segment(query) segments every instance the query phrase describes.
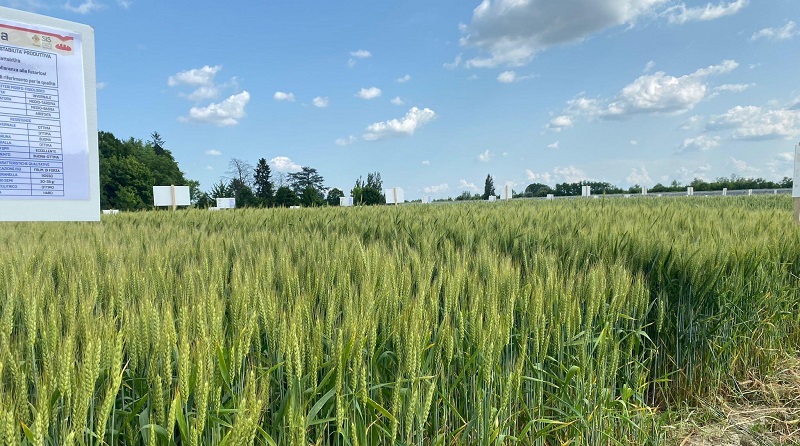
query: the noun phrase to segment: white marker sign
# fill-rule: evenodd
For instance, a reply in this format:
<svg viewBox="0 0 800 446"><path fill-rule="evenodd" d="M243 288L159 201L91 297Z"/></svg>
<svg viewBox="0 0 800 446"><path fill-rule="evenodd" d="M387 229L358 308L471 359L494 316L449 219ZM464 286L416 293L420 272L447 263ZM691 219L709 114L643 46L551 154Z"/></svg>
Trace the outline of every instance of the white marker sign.
<svg viewBox="0 0 800 446"><path fill-rule="evenodd" d="M216 201L217 206L216 207L220 209L233 209L236 207L235 202L235 198L217 198Z"/></svg>
<svg viewBox="0 0 800 446"><path fill-rule="evenodd" d="M385 190L386 204L399 204L405 202L404 197L404 193L403 189L398 187L393 188Z"/></svg>
<svg viewBox="0 0 800 446"><path fill-rule="evenodd" d="M800 144L796 145L794 164L795 168L794 170L793 185L793 189L792 196L795 198L800 198Z"/></svg>
<svg viewBox="0 0 800 446"><path fill-rule="evenodd" d="M99 162L97 137L96 88L94 57L94 32L90 26L0 7L0 220L15 221L100 221L99 188Z"/></svg>
<svg viewBox="0 0 800 446"><path fill-rule="evenodd" d="M189 186L154 186L153 188L154 206L187 206L191 204Z"/></svg>

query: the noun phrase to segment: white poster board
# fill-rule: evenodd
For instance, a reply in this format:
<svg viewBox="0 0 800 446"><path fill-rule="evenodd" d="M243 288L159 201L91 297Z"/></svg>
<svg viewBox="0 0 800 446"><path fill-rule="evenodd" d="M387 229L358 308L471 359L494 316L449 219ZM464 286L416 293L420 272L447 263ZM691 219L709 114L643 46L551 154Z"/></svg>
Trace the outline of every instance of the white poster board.
<svg viewBox="0 0 800 446"><path fill-rule="evenodd" d="M349 207L353 206L354 202L353 197L341 197L339 198L339 202L340 206L345 207Z"/></svg>
<svg viewBox="0 0 800 446"><path fill-rule="evenodd" d="M495 202L497 198L496 196L492 195L491 194L488 198L488 201L491 202Z"/></svg>
<svg viewBox="0 0 800 446"><path fill-rule="evenodd" d="M793 198L800 198L800 144L797 144L795 151L794 168L793 187L792 194Z"/></svg>
<svg viewBox="0 0 800 446"><path fill-rule="evenodd" d="M554 198L554 194L547 194L546 199L549 200L553 200Z"/></svg>
<svg viewBox="0 0 800 446"><path fill-rule="evenodd" d="M431 196L423 196L421 200L422 203L425 204L429 204L433 201Z"/></svg>
<svg viewBox="0 0 800 446"><path fill-rule="evenodd" d="M174 196L175 200L173 203L173 186L154 186L153 190L154 206L187 206L191 204L190 194L190 190L189 186L174 186Z"/></svg>
<svg viewBox="0 0 800 446"><path fill-rule="evenodd" d="M217 208L222 209L233 209L236 207L235 202L235 198L217 198L216 201Z"/></svg>
<svg viewBox="0 0 800 446"><path fill-rule="evenodd" d="M687 187L687 196L693 196L694 194L694 188L692 187Z"/></svg>
<svg viewBox="0 0 800 446"><path fill-rule="evenodd" d="M399 204L405 202L404 197L404 193L403 189L398 187L393 188L385 190L386 202L388 204Z"/></svg>
<svg viewBox="0 0 800 446"><path fill-rule="evenodd" d="M25 12L0 7L0 221L100 221L100 199L94 32L90 26Z"/></svg>

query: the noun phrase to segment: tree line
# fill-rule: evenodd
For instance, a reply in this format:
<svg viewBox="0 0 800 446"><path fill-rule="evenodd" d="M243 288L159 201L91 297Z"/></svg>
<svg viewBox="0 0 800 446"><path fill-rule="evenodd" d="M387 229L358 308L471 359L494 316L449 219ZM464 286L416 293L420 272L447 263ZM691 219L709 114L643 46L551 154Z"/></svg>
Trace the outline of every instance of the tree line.
<svg viewBox="0 0 800 446"><path fill-rule="evenodd" d="M134 138L122 141L109 132L98 133L101 195L101 209L136 210L153 208L152 186L163 185L189 185L193 205L202 208L215 206L217 198L235 198L237 207L338 206L345 192L338 188L329 188L324 185L324 177L314 168L304 165L299 171L286 174L273 172L265 157L257 160L255 167L248 162L237 158L231 159L225 176L208 191L201 191L199 182L188 178L180 169L171 152L165 147L166 143L158 132L153 132L147 142ZM386 204L380 172L367 174L367 179L358 178L350 192L355 205L371 205Z"/></svg>

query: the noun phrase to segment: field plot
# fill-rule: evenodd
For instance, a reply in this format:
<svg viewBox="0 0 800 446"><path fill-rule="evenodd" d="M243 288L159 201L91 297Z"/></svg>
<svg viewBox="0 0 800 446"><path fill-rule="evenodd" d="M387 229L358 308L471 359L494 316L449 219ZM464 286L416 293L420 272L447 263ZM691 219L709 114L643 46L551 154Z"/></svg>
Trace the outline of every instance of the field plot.
<svg viewBox="0 0 800 446"><path fill-rule="evenodd" d="M103 217L103 224L3 224L0 231L0 444L92 444L427 445L431 444L616 445L668 444L671 440L661 421L665 412L741 394L741 383L760 381L797 354L800 346L800 230L791 224L791 198L775 197L484 203L447 206L129 213Z"/></svg>

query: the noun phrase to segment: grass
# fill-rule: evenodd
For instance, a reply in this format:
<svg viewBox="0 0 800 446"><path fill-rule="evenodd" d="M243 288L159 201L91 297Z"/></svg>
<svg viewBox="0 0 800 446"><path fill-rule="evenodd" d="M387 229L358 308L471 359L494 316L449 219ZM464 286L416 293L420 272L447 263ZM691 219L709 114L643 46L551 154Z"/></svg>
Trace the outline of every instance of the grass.
<svg viewBox="0 0 800 446"><path fill-rule="evenodd" d="M377 208L152 212L105 216L102 224L7 223L0 226L0 432L0 444L202 444L327 445L416 444L637 445L666 443L668 436L659 412L741 393L739 383L771 373L800 346L800 230L791 224L791 200L785 197L681 198L411 206Z"/></svg>

